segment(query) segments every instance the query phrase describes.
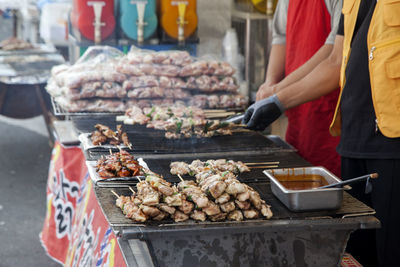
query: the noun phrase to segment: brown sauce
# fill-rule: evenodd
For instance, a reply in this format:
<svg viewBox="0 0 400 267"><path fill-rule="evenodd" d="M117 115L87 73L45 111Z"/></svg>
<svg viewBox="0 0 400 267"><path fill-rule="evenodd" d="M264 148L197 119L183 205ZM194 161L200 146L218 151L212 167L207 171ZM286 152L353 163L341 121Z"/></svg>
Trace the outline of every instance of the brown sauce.
<svg viewBox="0 0 400 267"><path fill-rule="evenodd" d="M315 174L311 174L293 175L289 174L285 175L278 175L274 174L274 176L286 189L293 190L303 190L315 188L329 184L323 176Z"/></svg>

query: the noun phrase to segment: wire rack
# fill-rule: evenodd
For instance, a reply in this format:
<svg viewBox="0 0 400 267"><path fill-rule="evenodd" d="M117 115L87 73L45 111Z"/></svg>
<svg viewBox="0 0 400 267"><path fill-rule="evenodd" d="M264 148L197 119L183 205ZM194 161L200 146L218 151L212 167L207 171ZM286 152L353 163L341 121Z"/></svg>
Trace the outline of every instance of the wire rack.
<svg viewBox="0 0 400 267"><path fill-rule="evenodd" d="M51 102L53 109L53 111L54 115L59 116L95 116L114 115L121 115L125 113L120 111L116 112L107 111L101 112L94 112L88 111L76 112L72 112L68 111L58 104L54 97L51 97Z"/></svg>

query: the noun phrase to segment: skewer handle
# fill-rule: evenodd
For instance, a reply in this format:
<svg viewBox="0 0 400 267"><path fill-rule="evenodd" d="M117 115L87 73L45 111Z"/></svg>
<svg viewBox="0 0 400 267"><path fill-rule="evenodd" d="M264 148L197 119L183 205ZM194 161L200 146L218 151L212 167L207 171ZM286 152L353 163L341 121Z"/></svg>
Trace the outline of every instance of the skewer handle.
<svg viewBox="0 0 400 267"><path fill-rule="evenodd" d="M255 162L243 163L246 165L267 165L271 164L272 165L276 165L280 163L279 161L275 161L271 162Z"/></svg>
<svg viewBox="0 0 400 267"><path fill-rule="evenodd" d="M182 182L184 182L184 179L180 176L182 175L178 174L177 175Z"/></svg>
<svg viewBox="0 0 400 267"><path fill-rule="evenodd" d="M110 190L118 199L120 197L115 191L111 190Z"/></svg>
<svg viewBox="0 0 400 267"><path fill-rule="evenodd" d="M129 189L132 193L136 193L131 186L129 186Z"/></svg>

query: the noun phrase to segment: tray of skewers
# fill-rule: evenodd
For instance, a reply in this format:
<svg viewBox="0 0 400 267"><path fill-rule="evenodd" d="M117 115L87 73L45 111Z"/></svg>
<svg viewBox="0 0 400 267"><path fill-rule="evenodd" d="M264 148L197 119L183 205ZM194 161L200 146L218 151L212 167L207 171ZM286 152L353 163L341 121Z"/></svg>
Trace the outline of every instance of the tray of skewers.
<svg viewBox="0 0 400 267"><path fill-rule="evenodd" d="M144 125L148 128L165 131L165 138L170 139L193 138L206 138L221 135L231 135L237 131L248 131L243 128L244 125L218 120L215 118L220 118L228 116L235 115L235 112L230 112L208 111L192 106L185 106L176 104L178 105L166 106L154 106L147 108L141 108L137 106L132 106L126 111L125 115L116 117L116 120L128 125Z"/></svg>
<svg viewBox="0 0 400 267"><path fill-rule="evenodd" d="M115 205L120 208L125 217L136 223L160 222L164 223L173 222L180 223L191 220L197 222L239 221L257 219L270 219L273 215L271 208L260 196L258 192L251 187L237 179L238 173L250 171L243 163L223 160L215 161L203 161L198 160L184 166L181 162L171 162L171 174L182 173L193 176L195 180L183 179L179 174L180 182L174 185L161 176L147 169L143 169L145 179L141 179L134 187L129 187L132 192L128 195L123 195L110 190L115 197Z"/></svg>
<svg viewBox="0 0 400 267"><path fill-rule="evenodd" d="M143 168L147 168L147 164L140 158L136 160L134 156L123 150L119 150L121 151L114 153L110 153L110 155L102 156L99 160L95 161L87 161L86 164L88 168L89 174L92 180L96 183L100 181L111 182L137 182L140 178L144 178L145 173L143 172Z"/></svg>
<svg viewBox="0 0 400 267"><path fill-rule="evenodd" d="M127 148L132 149L132 145L129 140L127 133L122 130L122 125L117 125L115 132L109 127L105 125L101 124L95 124L95 130L91 133L83 133L79 135L79 139L82 145L84 150L93 149L93 148L110 149L117 147L123 148Z"/></svg>

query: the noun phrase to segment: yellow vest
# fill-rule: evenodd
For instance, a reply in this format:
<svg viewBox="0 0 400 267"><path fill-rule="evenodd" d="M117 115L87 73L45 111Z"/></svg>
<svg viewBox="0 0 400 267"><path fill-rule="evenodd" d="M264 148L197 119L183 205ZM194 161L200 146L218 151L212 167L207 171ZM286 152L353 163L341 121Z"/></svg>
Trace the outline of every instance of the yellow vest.
<svg viewBox="0 0 400 267"><path fill-rule="evenodd" d="M378 0L373 14L368 32L367 41L369 55L369 67L371 90L377 125L383 135L391 138L400 137L400 0ZM340 86L341 90L334 117L330 129L331 134L335 136L340 135L341 127L340 101L345 81L345 71L347 63L351 50L351 41L354 31L356 21L361 0L343 0L344 28L343 56L340 77Z"/></svg>

